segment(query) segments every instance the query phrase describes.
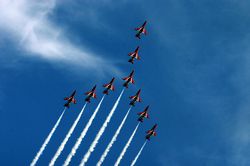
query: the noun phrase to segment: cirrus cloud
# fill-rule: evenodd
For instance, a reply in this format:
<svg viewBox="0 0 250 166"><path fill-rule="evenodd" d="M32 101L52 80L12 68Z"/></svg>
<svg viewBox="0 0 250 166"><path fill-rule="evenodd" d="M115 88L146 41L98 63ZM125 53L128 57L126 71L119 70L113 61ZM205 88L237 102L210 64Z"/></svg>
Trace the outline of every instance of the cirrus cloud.
<svg viewBox="0 0 250 166"><path fill-rule="evenodd" d="M118 69L114 65L110 64L107 60L95 54L86 48L73 44L67 39L63 33L63 29L55 25L56 24L49 20L49 16L52 14L53 10L56 6L56 1L54 0L39 1L23 0L0 0L0 30L10 38L18 42L18 46L28 55L37 57L41 58L50 62L58 62L61 64L69 64L78 67L86 69L93 69L100 73L104 71L107 71L115 73L119 73Z"/></svg>

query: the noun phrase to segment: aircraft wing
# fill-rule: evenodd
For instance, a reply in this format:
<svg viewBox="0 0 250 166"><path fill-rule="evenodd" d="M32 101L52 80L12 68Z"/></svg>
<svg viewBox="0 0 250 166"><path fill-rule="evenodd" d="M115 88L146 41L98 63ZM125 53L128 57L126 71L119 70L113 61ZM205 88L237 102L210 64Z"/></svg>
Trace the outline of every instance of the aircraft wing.
<svg viewBox="0 0 250 166"><path fill-rule="evenodd" d="M142 27L138 27L140 28L135 28L136 31L140 31Z"/></svg>
<svg viewBox="0 0 250 166"><path fill-rule="evenodd" d="M123 80L127 81L131 78L130 77L127 77L123 78Z"/></svg>
<svg viewBox="0 0 250 166"><path fill-rule="evenodd" d="M143 116L147 118L149 118L149 117L148 113L143 112L139 112L139 113L136 114L142 116Z"/></svg>
<svg viewBox="0 0 250 166"><path fill-rule="evenodd" d="M111 85L110 84L106 84L102 86L104 87L113 91L115 90L113 89L115 89L113 85L109 86ZM108 87L110 86L110 88Z"/></svg>
<svg viewBox="0 0 250 166"><path fill-rule="evenodd" d="M103 87L108 88L108 86L111 84L104 84Z"/></svg>
<svg viewBox="0 0 250 166"><path fill-rule="evenodd" d="M130 57L134 57L135 53L136 52L132 52L128 54Z"/></svg>
<svg viewBox="0 0 250 166"><path fill-rule="evenodd" d="M136 101L139 102L141 102L141 98L139 96Z"/></svg>
<svg viewBox="0 0 250 166"><path fill-rule="evenodd" d="M131 96L128 98L138 101L136 102L141 102L141 100L139 96L135 95L136 96Z"/></svg>
<svg viewBox="0 0 250 166"><path fill-rule="evenodd" d="M131 78L129 77L125 77L125 78L122 79L126 81L127 81ZM131 80L129 82L134 84L135 82L133 78L132 77Z"/></svg>
<svg viewBox="0 0 250 166"><path fill-rule="evenodd" d="M131 96L128 98L133 99L134 99L138 96L134 95L136 96Z"/></svg>
<svg viewBox="0 0 250 166"><path fill-rule="evenodd" d="M64 100L69 100L71 98L65 97Z"/></svg>
<svg viewBox="0 0 250 166"><path fill-rule="evenodd" d="M87 92L84 94L90 96L92 92L90 91L88 92Z"/></svg>
<svg viewBox="0 0 250 166"><path fill-rule="evenodd" d="M90 92L86 92L85 95L90 96L94 98L96 98L96 94L91 91Z"/></svg>
<svg viewBox="0 0 250 166"><path fill-rule="evenodd" d="M114 91L115 89L113 85L111 85L110 90Z"/></svg>
<svg viewBox="0 0 250 166"><path fill-rule="evenodd" d="M138 54L136 54L135 58L138 60L140 60L140 58Z"/></svg>
<svg viewBox="0 0 250 166"><path fill-rule="evenodd" d="M132 77L130 82L134 84L135 84L135 82L133 78Z"/></svg>
<svg viewBox="0 0 250 166"><path fill-rule="evenodd" d="M127 54L131 57L133 57L137 59L138 60L140 60L140 58L138 54L134 52L132 53Z"/></svg>
<svg viewBox="0 0 250 166"><path fill-rule="evenodd" d="M137 115L143 115L144 113L145 112L141 112L137 113Z"/></svg>

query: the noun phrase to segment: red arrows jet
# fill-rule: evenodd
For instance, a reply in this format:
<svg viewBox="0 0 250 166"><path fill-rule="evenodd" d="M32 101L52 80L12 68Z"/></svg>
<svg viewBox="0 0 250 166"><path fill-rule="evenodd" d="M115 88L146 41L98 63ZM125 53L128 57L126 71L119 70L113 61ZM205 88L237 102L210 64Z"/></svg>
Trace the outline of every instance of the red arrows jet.
<svg viewBox="0 0 250 166"><path fill-rule="evenodd" d="M138 114L139 116L138 121L143 122L144 118L149 118L148 112L149 106L147 106L144 110L143 112L139 112Z"/></svg>
<svg viewBox="0 0 250 166"><path fill-rule="evenodd" d="M110 90L114 91L115 87L114 89L113 83L115 79L114 76L111 81L107 84L104 84L103 87L107 88L103 91L103 95L104 94L108 95L109 91Z"/></svg>
<svg viewBox="0 0 250 166"><path fill-rule="evenodd" d="M76 89L71 95L70 97L66 97L63 99L68 101L64 104L65 107L69 108L71 102L72 103L76 104L76 99L74 97L76 93Z"/></svg>
<svg viewBox="0 0 250 166"><path fill-rule="evenodd" d="M96 84L92 89L91 91L85 93L86 96L87 94L87 97L85 99L86 102L90 103L90 99L92 98L96 98L96 93L95 92L96 88Z"/></svg>
<svg viewBox="0 0 250 166"><path fill-rule="evenodd" d="M135 51L128 54L131 58L130 58L128 62L132 63L133 64L134 63L134 59L140 60L140 58L138 54L139 49L139 45L135 50Z"/></svg>
<svg viewBox="0 0 250 166"><path fill-rule="evenodd" d="M135 36L140 39L141 32L142 33L144 33L142 34L147 35L147 32L145 27L147 23L147 21L145 21L141 27L136 28L134 29L138 32L137 33Z"/></svg>
<svg viewBox="0 0 250 166"><path fill-rule="evenodd" d="M122 85L127 88L128 88L128 84L130 83L134 84L135 82L133 78L134 72L134 70L132 70L132 71L128 77L123 78L123 80L127 81Z"/></svg>
<svg viewBox="0 0 250 166"><path fill-rule="evenodd" d="M141 90L142 89L139 89L136 94L136 95L129 97L129 98L133 100L130 102L130 105L135 106L136 101L137 102L141 102L140 94Z"/></svg>
<svg viewBox="0 0 250 166"><path fill-rule="evenodd" d="M155 132L157 125L156 123L151 129L146 132L147 133L146 137L147 141L148 139L149 141L151 136L156 136L156 132Z"/></svg>

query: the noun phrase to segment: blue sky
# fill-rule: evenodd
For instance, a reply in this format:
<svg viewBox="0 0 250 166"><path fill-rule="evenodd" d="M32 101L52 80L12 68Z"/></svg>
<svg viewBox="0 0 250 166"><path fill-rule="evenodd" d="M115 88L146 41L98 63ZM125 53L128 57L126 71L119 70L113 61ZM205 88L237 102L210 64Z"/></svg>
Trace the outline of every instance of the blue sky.
<svg viewBox="0 0 250 166"><path fill-rule="evenodd" d="M246 0L221 0L213 1L203 0L199 1L193 0L126 1L102 0L98 1L64 0L57 1L53 0L43 1L39 3L27 0L12 1L8 0L0 0L0 7L0 110L0 128L1 138L0 161L1 165L28 165L31 161L61 113L64 103L63 98L70 94L72 90L77 89L77 98L78 104L71 107L66 113L60 125L37 165L47 165L53 156L84 103L84 98L83 94L97 84L97 100L88 105L75 131L57 162L58 166L63 163L79 135L101 98L103 89L101 85L108 82L115 75L116 91L105 98L99 113L72 162L72 165L78 165L87 150L121 90L122 81L120 78L127 75L134 68L136 84L126 91L116 111L110 124L87 165L94 165L102 154L129 106L128 97L142 87L142 103L137 105L132 111L118 139L103 165L113 165L131 133L136 125L136 113L143 110L146 105L150 104L150 119L141 125L120 165L128 165L135 156L144 141L145 131L155 123L159 124L157 137L153 138L146 146L139 160L138 165L176 166L199 165L216 166L250 166L250 115L249 111L250 87L249 70L250 16L249 12L250 2ZM148 20L148 35L139 40L134 38L134 28L141 24L144 20ZM128 58L127 53L131 52L137 45L141 46L140 55L142 59L133 65L127 63Z"/></svg>

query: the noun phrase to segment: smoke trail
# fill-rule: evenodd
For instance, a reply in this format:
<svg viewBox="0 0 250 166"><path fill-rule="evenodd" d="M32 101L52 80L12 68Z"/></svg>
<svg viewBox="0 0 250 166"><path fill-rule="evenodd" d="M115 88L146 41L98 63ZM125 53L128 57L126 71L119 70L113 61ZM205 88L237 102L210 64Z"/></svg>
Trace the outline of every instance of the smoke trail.
<svg viewBox="0 0 250 166"><path fill-rule="evenodd" d="M121 161L129 146L138 128L140 124L140 122L139 122L133 132L127 143L123 149L115 164L115 166L118 166L119 165Z"/></svg>
<svg viewBox="0 0 250 166"><path fill-rule="evenodd" d="M59 124L66 110L66 107L65 107L62 113L54 126L49 134L45 140L43 144L37 153L35 157L30 165L31 166L35 166L40 157L45 149L50 140Z"/></svg>
<svg viewBox="0 0 250 166"><path fill-rule="evenodd" d="M130 107L127 112L120 125L115 133L115 134L105 150L100 159L98 163L97 162L97 166L100 166L105 159L105 158L110 150L115 141L116 141L117 137L119 134L127 118L132 107Z"/></svg>
<svg viewBox="0 0 250 166"><path fill-rule="evenodd" d="M95 149L96 145L98 144L98 142L105 130L112 117L112 116L116 109L118 105L123 93L125 89L124 87L123 89L114 105L106 119L96 136L94 140L90 146L87 152L84 156L84 157L81 162L80 165L80 166L84 166L86 162L87 162L91 154Z"/></svg>
<svg viewBox="0 0 250 166"><path fill-rule="evenodd" d="M147 142L147 141L146 139L143 145L138 153L135 158L132 162L130 166L134 166L141 153L145 146Z"/></svg>
<svg viewBox="0 0 250 166"><path fill-rule="evenodd" d="M84 110L87 104L86 102L82 109L77 118L71 127L69 131L61 144L58 149L51 161L50 160L49 166L54 166L55 163L57 159L60 155L64 148L66 144L74 130L81 117Z"/></svg>
<svg viewBox="0 0 250 166"><path fill-rule="evenodd" d="M90 118L87 124L86 125L86 126L82 132L80 136L77 140L77 141L73 147L70 153L64 163L63 166L68 166L73 156L74 156L82 141L88 131L88 130L92 123L95 117L98 112L103 100L104 100L105 96L106 95L104 95L98 105L96 109Z"/></svg>

